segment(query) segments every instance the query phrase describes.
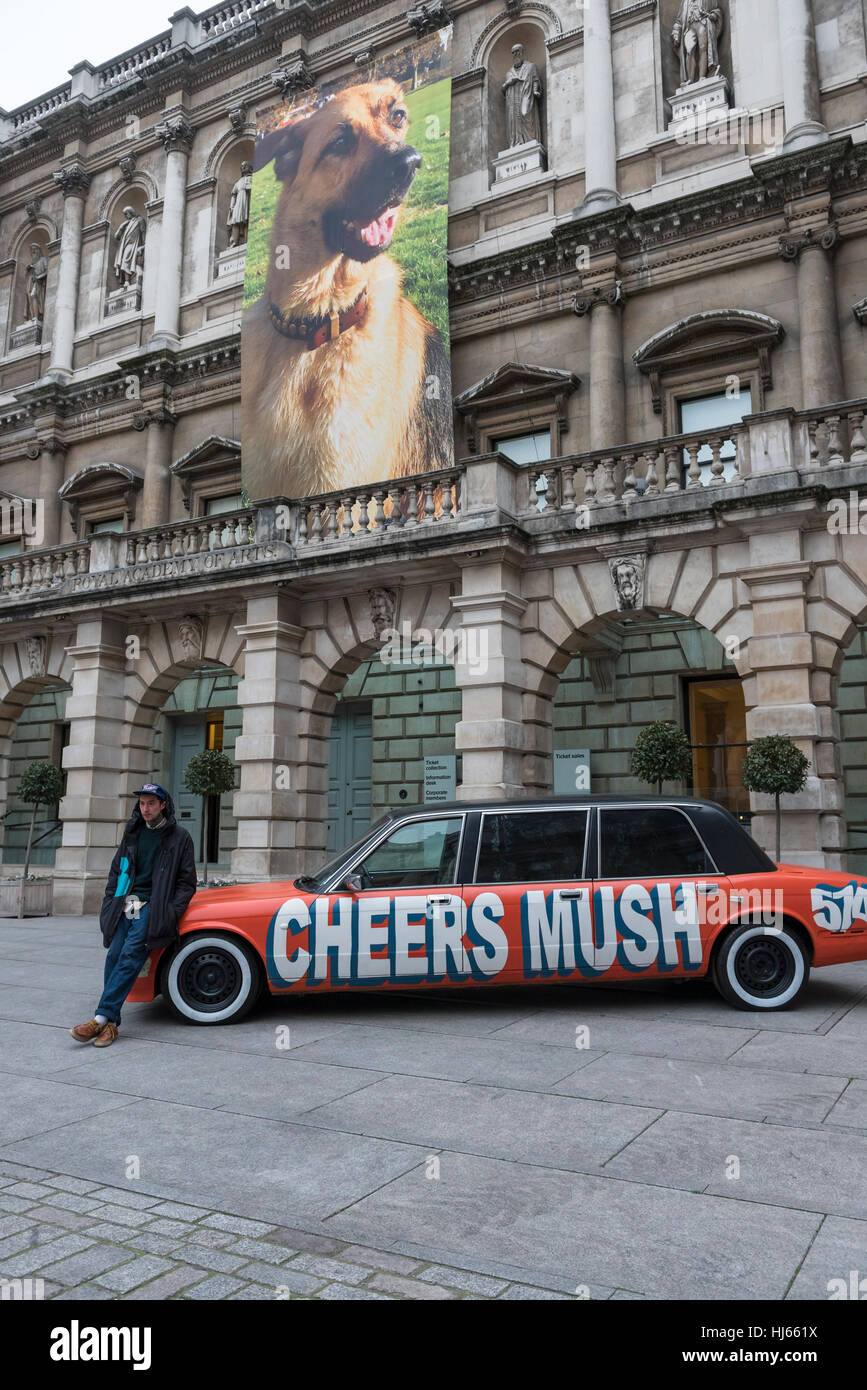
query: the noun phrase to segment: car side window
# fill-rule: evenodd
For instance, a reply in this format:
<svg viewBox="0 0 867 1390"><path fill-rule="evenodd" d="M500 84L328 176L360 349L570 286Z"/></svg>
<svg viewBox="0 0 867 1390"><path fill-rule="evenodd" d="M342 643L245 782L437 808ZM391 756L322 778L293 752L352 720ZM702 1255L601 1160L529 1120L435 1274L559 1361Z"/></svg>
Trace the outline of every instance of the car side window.
<svg viewBox="0 0 867 1390"><path fill-rule="evenodd" d="M640 808L600 809L601 879L642 879L715 872L701 842L687 817L675 808L646 806Z"/></svg>
<svg viewBox="0 0 867 1390"><path fill-rule="evenodd" d="M583 878L584 850L588 811L576 809L560 811L543 811L484 814L475 880L476 884L525 882L574 881Z"/></svg>
<svg viewBox="0 0 867 1390"><path fill-rule="evenodd" d="M388 888L454 885L456 878L457 857L463 816L443 817L409 822L397 828L367 856L358 868L365 888Z"/></svg>

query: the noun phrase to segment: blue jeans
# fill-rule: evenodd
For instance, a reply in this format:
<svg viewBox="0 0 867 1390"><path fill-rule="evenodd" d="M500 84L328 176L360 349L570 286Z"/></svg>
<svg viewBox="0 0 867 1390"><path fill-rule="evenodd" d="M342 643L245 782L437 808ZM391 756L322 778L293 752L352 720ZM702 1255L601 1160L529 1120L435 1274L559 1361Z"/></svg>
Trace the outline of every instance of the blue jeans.
<svg viewBox="0 0 867 1390"><path fill-rule="evenodd" d="M120 1023L122 1005L150 952L146 942L147 925L150 903L146 903L141 906L138 917L129 918L122 914L108 949L105 965L103 993L95 1012L116 1024Z"/></svg>

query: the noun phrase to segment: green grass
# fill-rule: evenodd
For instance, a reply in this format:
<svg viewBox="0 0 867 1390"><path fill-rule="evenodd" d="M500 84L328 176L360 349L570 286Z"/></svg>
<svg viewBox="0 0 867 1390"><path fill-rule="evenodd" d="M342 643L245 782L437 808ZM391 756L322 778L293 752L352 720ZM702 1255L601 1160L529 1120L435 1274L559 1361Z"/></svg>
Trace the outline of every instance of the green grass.
<svg viewBox="0 0 867 1390"><path fill-rule="evenodd" d="M418 149L423 159L400 217L391 252L404 271L404 291L421 313L440 330L447 348L449 343L446 265L450 127L451 79L441 79L405 95L411 120L407 140ZM245 309L263 293L266 278L271 230L279 189L271 164L253 175L243 300ZM438 128L429 124L430 117L438 121Z"/></svg>

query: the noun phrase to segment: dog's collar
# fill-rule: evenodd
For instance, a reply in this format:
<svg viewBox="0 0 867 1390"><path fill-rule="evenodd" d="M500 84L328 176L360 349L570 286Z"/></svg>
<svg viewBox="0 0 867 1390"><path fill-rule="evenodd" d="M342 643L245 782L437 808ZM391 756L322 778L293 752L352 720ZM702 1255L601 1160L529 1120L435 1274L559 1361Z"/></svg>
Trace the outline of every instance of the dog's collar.
<svg viewBox="0 0 867 1390"><path fill-rule="evenodd" d="M351 306L341 311L319 316L288 317L270 300L268 304L268 313L273 326L282 336L303 341L307 349L311 350L333 341L344 332L360 323L367 313L368 303L366 286Z"/></svg>

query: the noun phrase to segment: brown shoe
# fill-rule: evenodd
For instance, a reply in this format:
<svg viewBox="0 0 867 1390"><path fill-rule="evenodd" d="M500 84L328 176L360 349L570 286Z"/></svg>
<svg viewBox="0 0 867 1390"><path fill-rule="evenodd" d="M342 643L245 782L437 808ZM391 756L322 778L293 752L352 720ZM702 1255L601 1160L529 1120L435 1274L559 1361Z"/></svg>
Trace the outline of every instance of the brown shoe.
<svg viewBox="0 0 867 1390"><path fill-rule="evenodd" d="M92 1042L99 1034L104 1026L94 1019L92 1019L87 1022L69 1029L70 1036L81 1042Z"/></svg>
<svg viewBox="0 0 867 1390"><path fill-rule="evenodd" d="M94 1039L93 1044L96 1047L105 1047L112 1044L118 1038L118 1026L112 1022L108 1021L103 1027L98 1036Z"/></svg>

